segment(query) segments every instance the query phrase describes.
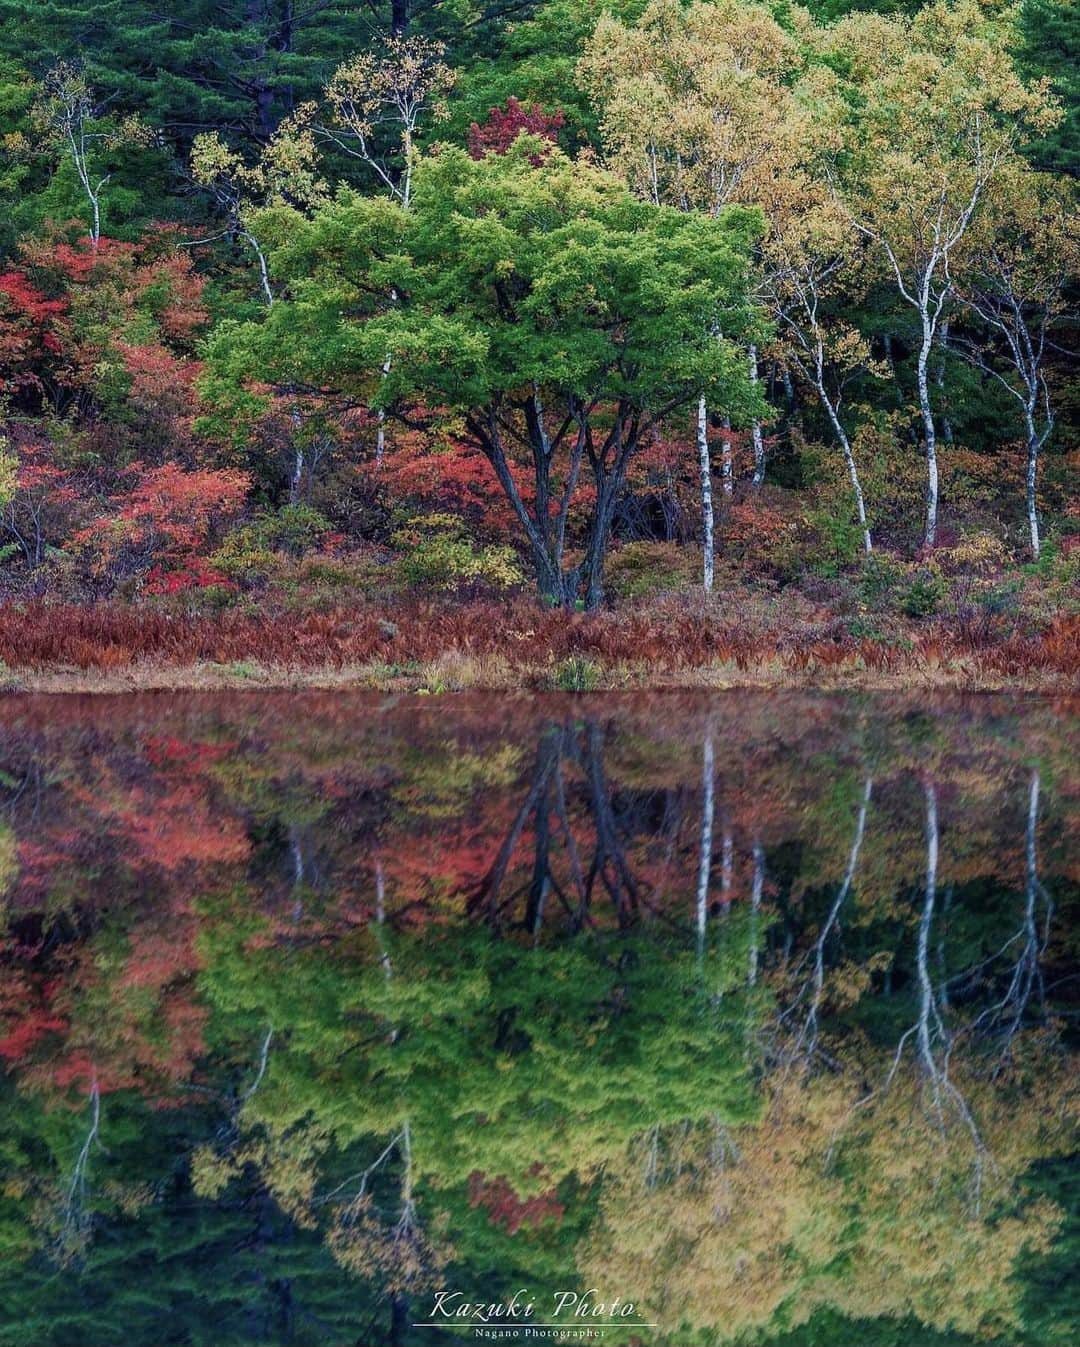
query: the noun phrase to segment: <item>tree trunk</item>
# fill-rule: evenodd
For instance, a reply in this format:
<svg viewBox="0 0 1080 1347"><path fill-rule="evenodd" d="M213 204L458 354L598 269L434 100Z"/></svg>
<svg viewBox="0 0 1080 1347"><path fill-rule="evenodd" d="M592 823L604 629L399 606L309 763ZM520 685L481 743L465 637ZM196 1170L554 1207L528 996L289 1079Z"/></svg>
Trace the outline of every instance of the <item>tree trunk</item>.
<svg viewBox="0 0 1080 1347"><path fill-rule="evenodd" d="M948 342L949 323L947 319L941 325L941 345L943 349L941 358L938 364L935 379L935 384L942 402L942 428L943 438L946 444L951 446L954 440L952 424L944 405L945 391L945 373L946 363L944 351Z"/></svg>
<svg viewBox="0 0 1080 1347"><path fill-rule="evenodd" d="M1040 555L1040 537L1037 507L1037 476L1039 445L1039 438L1031 408L1025 406L1025 413L1028 441L1028 450L1026 474L1026 502L1031 544L1034 560L1038 562Z"/></svg>
<svg viewBox="0 0 1080 1347"><path fill-rule="evenodd" d="M703 518L703 583L706 593L711 592L714 581L714 519L711 480L711 466L707 432L707 412L705 399L703 395L699 400L697 420L697 442Z"/></svg>
<svg viewBox="0 0 1080 1347"><path fill-rule="evenodd" d="M841 447L855 499L858 520L862 530L864 551L868 556L872 551L872 542L867 520L863 495L853 452L848 437L834 405L825 387L823 380L817 379L816 384L817 392L830 420Z"/></svg>
<svg viewBox="0 0 1080 1347"><path fill-rule="evenodd" d="M731 496L733 492L733 451L730 433L731 429L730 417L725 416L722 421L723 437L721 443L721 466L722 488L725 496Z"/></svg>
<svg viewBox="0 0 1080 1347"><path fill-rule="evenodd" d="M703 800L696 898L696 925L699 956L703 954L707 921L709 880L712 860L712 847L714 816L714 748L712 734L707 732L704 740L702 778Z"/></svg>
<svg viewBox="0 0 1080 1347"><path fill-rule="evenodd" d="M759 925L760 909L763 895L765 870L764 851L759 839L755 839L753 846L753 873L751 895L751 923L748 980L750 986L756 985L759 961Z"/></svg>
<svg viewBox="0 0 1080 1347"><path fill-rule="evenodd" d="M936 431L929 390L928 363L933 341L933 328L928 317L923 315L923 337L917 365L917 388L924 429L927 469L925 546L932 547L936 540L938 509L938 470L936 446Z"/></svg>
<svg viewBox="0 0 1080 1347"><path fill-rule="evenodd" d="M751 424L754 464L752 484L755 488L759 488L764 482L765 472L765 457L762 431L760 422L754 418ZM749 374L751 383L756 387L759 378L757 348L752 344L749 349Z"/></svg>

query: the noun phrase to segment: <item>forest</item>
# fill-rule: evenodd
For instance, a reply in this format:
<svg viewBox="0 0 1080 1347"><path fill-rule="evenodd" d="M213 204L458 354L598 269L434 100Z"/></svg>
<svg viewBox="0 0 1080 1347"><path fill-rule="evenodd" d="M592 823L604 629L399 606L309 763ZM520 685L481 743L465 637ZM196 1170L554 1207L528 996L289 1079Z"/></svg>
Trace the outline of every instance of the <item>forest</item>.
<svg viewBox="0 0 1080 1347"><path fill-rule="evenodd" d="M377 686L594 688L646 681L1064 686L1080 666L1080 409L1074 363L1077 334L1080 10L1076 0L812 0L807 6L751 0L367 0L185 0L163 8L141 0L0 0L0 680L8 687L346 681Z"/></svg>

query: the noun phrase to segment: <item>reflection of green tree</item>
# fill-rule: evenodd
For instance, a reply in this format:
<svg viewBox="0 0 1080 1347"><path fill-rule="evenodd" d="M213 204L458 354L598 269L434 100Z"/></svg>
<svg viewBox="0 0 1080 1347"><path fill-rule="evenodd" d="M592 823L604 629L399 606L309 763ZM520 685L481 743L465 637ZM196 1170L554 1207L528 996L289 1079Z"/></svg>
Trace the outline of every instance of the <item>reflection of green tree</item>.
<svg viewBox="0 0 1080 1347"><path fill-rule="evenodd" d="M342 1275L316 1234L295 1229L267 1199L240 1192L227 1203L201 1203L178 1182L155 1203L131 1218L104 1220L80 1267L61 1273L45 1259L6 1264L0 1274L0 1343L7 1347L114 1347L119 1340L140 1347L178 1342L195 1347L231 1347L235 1344L324 1344L330 1341L374 1341L373 1328L382 1314L364 1285Z"/></svg>
<svg viewBox="0 0 1080 1347"><path fill-rule="evenodd" d="M590 1176L640 1132L673 1122L719 1116L727 1125L753 1116L753 1097L745 1038L753 1016L740 984L746 958L736 938L703 969L691 950L645 935L611 944L585 937L554 949L523 948L471 927L444 927L417 934L383 933L380 950L370 938L291 950L270 947L252 959L242 929L225 925L207 938L215 943L202 984L213 1001L258 1023L287 1026L273 1050L264 1082L245 1108L245 1119L279 1133L311 1123L340 1150L365 1137L388 1137L409 1122L416 1171L439 1186L459 1184L475 1172L506 1177L519 1192L547 1187L569 1173Z"/></svg>
<svg viewBox="0 0 1080 1347"><path fill-rule="evenodd" d="M303 948L266 945L262 923L221 906L204 937L202 987L251 1057L261 1026L276 1026L265 1069L239 1109L236 1129L199 1155L201 1191L226 1192L235 1176L255 1169L280 1204L301 1224L320 1229L343 1268L384 1288L400 1320L402 1303L438 1278L448 1258L466 1284L494 1295L516 1278L531 1286L566 1283L603 1168L621 1157L632 1140L699 1123L722 1129L751 1121L755 1112L751 1040L762 1002L746 985L747 919L733 915L721 951L696 952L688 938L584 935L556 947L523 947L472 925L437 926L404 934L385 928ZM541 1216L513 1237L484 1201L511 1207L540 1197Z"/></svg>
<svg viewBox="0 0 1080 1347"><path fill-rule="evenodd" d="M1063 1213L1062 1223L1049 1256L1039 1257L1032 1251L1022 1259L1017 1272L1022 1290L1024 1319L1033 1342L1040 1347L1070 1347L1080 1341L1080 1279L1076 1276L1080 1261L1080 1156L1074 1153L1037 1164L1029 1174L1027 1186L1029 1200L1049 1199Z"/></svg>

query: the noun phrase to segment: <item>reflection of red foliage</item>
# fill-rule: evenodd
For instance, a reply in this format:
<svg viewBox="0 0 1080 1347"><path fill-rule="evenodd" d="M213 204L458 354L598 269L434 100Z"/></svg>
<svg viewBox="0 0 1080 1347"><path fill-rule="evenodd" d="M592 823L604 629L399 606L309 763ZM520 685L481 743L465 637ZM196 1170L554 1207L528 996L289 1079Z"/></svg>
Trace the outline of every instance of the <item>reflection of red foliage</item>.
<svg viewBox="0 0 1080 1347"><path fill-rule="evenodd" d="M249 842L239 817L216 813L199 783L178 784L164 794L152 796L142 791L133 792L129 798L129 807L120 814L118 821L139 860L173 874L185 865L232 864L246 860L250 851Z"/></svg>
<svg viewBox="0 0 1080 1347"><path fill-rule="evenodd" d="M25 1058L42 1038L51 1033L63 1030L66 1026L66 1020L42 1010L27 1014L7 1035L0 1039L0 1056L6 1060L16 1062Z"/></svg>
<svg viewBox="0 0 1080 1347"><path fill-rule="evenodd" d="M555 1196L555 1188L535 1196L521 1199L503 1176L488 1180L477 1170L469 1176L468 1186L469 1204L474 1208L480 1206L489 1212L494 1224L503 1227L511 1236L521 1228L535 1228L547 1221L560 1223L566 1208ZM534 1166L533 1174L539 1172Z"/></svg>

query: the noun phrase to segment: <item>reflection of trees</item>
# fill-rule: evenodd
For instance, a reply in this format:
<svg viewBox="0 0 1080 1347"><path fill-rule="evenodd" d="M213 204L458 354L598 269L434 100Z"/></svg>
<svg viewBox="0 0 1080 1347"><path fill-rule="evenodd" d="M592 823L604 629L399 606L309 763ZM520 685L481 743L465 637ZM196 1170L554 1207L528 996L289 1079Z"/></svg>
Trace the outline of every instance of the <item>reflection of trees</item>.
<svg viewBox="0 0 1080 1347"><path fill-rule="evenodd" d="M601 724L589 719L582 729L571 723L555 724L541 734L527 790L495 858L469 906L497 929L504 921L507 913L523 895L526 900L524 927L537 935L549 895L553 894L561 905L569 928L576 931L592 923L595 893L602 890L610 900L619 928L630 926L644 900L628 853L636 823L632 810L617 817L604 768L604 732ZM526 881L508 885L508 873L531 817L534 856ZM567 805L567 772L569 767L586 809L589 833L588 842L576 836Z"/></svg>
<svg viewBox="0 0 1080 1347"><path fill-rule="evenodd" d="M408 1297L450 1257L463 1287L484 1267L585 1275L645 1284L661 1322L734 1333L830 1307L843 1314L916 1314L924 1324L1018 1336L1017 1252L1045 1248L1059 1215L1050 1197L1021 1206L1016 1192L1031 1164L1070 1145L1068 1059L1058 1040L1055 981L1068 987L1067 791L1051 722L1003 721L973 749L964 719L857 728L820 702L791 719L721 701L702 711L585 714L527 707L520 727L444 709L391 721L334 714L269 730L244 708L211 732L197 715L185 731L139 742L101 724L88 738L37 737L38 776L17 733L9 746L12 932L0 955L0 1042L12 1091L55 1136L20 1159L20 1184L46 1223L11 1226L18 1261L85 1221L123 1244L117 1168L142 1155L138 1221L166 1221L193 1152L200 1207L235 1222L254 1275L272 1281L276 1221L383 1296L381 1314L402 1326ZM301 1313L301 1291L279 1293L282 1314ZM183 841L181 865L161 864L173 839ZM168 811L197 800L181 831Z"/></svg>
<svg viewBox="0 0 1080 1347"><path fill-rule="evenodd" d="M677 1136L666 1154L654 1133L610 1167L601 1200L601 1220L583 1247L582 1262L588 1276L637 1277L649 1309L679 1342L698 1326L731 1341L778 1320L799 1325L824 1306L853 1317L914 1316L936 1330L1012 1338L1022 1330L1022 1287L1014 1275L1020 1259L1048 1250L1061 1215L1045 1197L1017 1203L1020 1179L1038 1159L1071 1149L1076 1138L1071 1062L1041 1027L1046 989L1040 966L1049 940L1050 900L1038 874L1038 772L1025 791L1024 880L1017 926L1001 942L997 929L1010 919L1005 904L990 906L978 944L957 914L965 898L953 887L951 908L943 901L941 873L949 835L942 832L940 789L929 779L921 790L923 883L873 918L873 937L860 936L859 861L873 844L866 825L873 785L867 776L850 829L846 866L816 928L807 925L803 954L770 970L782 999L776 1015L775 1067L762 1081L766 1104L762 1124L716 1138L699 1128ZM886 951L896 990L884 996L870 995ZM981 895L975 895L965 921L978 919Z"/></svg>
<svg viewBox="0 0 1080 1347"><path fill-rule="evenodd" d="M852 887L862 846L872 789L872 778L867 777L856 821L846 868L834 900L809 951L794 972L796 990L787 1007L778 1015L778 1023L783 1031L790 1021L797 1018L800 1022L791 1045L783 1050L783 1060L798 1062L808 1067L813 1064L818 1044L820 1016L824 992L826 951L830 939L837 930L841 913ZM803 975L803 966L809 967L809 975Z"/></svg>

